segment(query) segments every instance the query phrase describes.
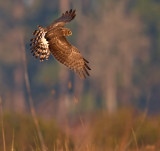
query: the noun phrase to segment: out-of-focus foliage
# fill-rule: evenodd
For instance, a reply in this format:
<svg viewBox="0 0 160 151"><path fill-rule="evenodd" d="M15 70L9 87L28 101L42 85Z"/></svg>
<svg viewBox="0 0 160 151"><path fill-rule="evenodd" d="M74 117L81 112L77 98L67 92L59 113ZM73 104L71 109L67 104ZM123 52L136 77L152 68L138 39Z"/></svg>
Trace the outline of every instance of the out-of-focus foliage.
<svg viewBox="0 0 160 151"><path fill-rule="evenodd" d="M160 30L159 11L160 5L159 1L143 0L138 0L134 1L128 0L114 0L100 1L90 0L86 1L84 0L76 2L71 0L65 1L34 0L12 1L0 1L0 46L0 94L5 103L5 107L11 110L26 111L27 96L24 79L24 69L22 57L24 52L23 47L25 43L25 49L28 66L28 70L33 98L38 109L42 109L42 106L46 105L46 112L50 107L50 113L55 114L51 107L55 107L57 112L61 110L69 112L70 108L68 107L74 97L78 97L81 112L88 110L93 110L101 108L106 109L110 112L114 112L120 107L134 105L144 109L149 101L150 111L158 111L159 103L158 101L160 88L159 76L160 58L159 48ZM48 62L41 63L33 58L30 53L29 46L29 41L32 36L32 32L36 29L36 25L47 26L63 12L71 8L77 9L77 16L67 27L72 29L73 36L69 37L69 41L77 47L86 59L90 60L90 65L92 69L91 73L91 77L84 81L82 81L73 73L55 61L51 55ZM67 101L69 97L71 99L67 107L63 101ZM72 88L68 90L68 84L69 80L72 84Z"/></svg>

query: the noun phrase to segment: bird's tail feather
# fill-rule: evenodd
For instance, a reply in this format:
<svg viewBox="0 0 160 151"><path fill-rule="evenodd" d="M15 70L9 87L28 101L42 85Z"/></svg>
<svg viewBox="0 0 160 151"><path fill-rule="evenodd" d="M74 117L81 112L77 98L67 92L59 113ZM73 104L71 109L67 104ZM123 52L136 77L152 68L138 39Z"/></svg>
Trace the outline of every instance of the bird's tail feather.
<svg viewBox="0 0 160 151"><path fill-rule="evenodd" d="M39 57L40 57L40 61L44 61L46 59L47 61L50 55L50 53L47 40L45 39L45 35L46 33L43 27L42 27L38 25L39 30L35 30L33 33L33 34L35 37L30 40L31 42L30 47L31 45L31 52L36 59Z"/></svg>

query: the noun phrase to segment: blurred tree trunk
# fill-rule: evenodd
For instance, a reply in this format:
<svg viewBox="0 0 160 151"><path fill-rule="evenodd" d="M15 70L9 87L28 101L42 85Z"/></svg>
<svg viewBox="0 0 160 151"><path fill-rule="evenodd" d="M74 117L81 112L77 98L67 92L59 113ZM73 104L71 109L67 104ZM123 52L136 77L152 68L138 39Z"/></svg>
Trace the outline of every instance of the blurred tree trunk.
<svg viewBox="0 0 160 151"><path fill-rule="evenodd" d="M23 48L24 43L21 42L25 39L23 38L24 36L23 31L19 25L19 28L15 29L16 31L17 29L17 35L16 35L20 43L19 44L18 48L20 49L18 49L19 53L18 51L19 57L18 64L15 70L14 71L14 86L15 84L14 93L14 101L13 105L15 110L18 112L22 112L26 111L26 104L24 94L24 76L23 61L22 57L23 55L23 51L25 51L21 48Z"/></svg>
<svg viewBox="0 0 160 151"><path fill-rule="evenodd" d="M66 117L68 111L67 107L68 99L69 97L67 91L68 93L68 89L69 75L69 71L64 65L60 65L59 80L60 78L59 82L60 80L60 95L58 101L58 112L57 114L60 121L63 121ZM70 1L71 0L60 0L59 3L59 5L60 13L64 13L65 11L69 9Z"/></svg>
<svg viewBox="0 0 160 151"><path fill-rule="evenodd" d="M75 96L78 100L79 102L82 98L83 94L83 88L84 84L82 80L79 78L77 74L75 74L74 88L74 98Z"/></svg>
<svg viewBox="0 0 160 151"><path fill-rule="evenodd" d="M24 95L24 76L23 71L24 71L21 65L17 65L16 69L14 71L14 75L13 73L14 79L14 86L15 84L14 88L15 87L13 91L14 91L13 93L13 97L12 108L17 112L22 112L26 111L26 107Z"/></svg>
<svg viewBox="0 0 160 151"><path fill-rule="evenodd" d="M79 75L75 74L74 89L74 93L75 97L79 100L77 101L81 101L83 96L84 80L82 80L77 76ZM74 9L76 9L77 16L75 20L77 22L78 26L81 26L83 18L83 14L82 11L83 11L82 9L83 1L72 1L72 2ZM82 54L84 55L85 48L82 42L82 35L79 33L81 33L81 29L76 33L73 34L76 35L76 46L79 50L81 53Z"/></svg>
<svg viewBox="0 0 160 151"><path fill-rule="evenodd" d="M59 118L60 122L62 120L63 122L63 118L64 120L66 116L68 111L67 110L67 106L66 104L68 100L69 94L67 93L68 91L68 86L69 76L69 72L67 68L62 65L61 64L59 75L60 82L59 83L60 92L57 105L58 105L58 114L57 114Z"/></svg>
<svg viewBox="0 0 160 151"><path fill-rule="evenodd" d="M117 89L116 76L115 67L111 65L109 66L108 67L106 77L106 82L104 87L104 91L107 91L103 93L105 94L104 98L105 96L105 101L107 102L105 102L107 110L110 113L114 113L112 112L116 111L117 107Z"/></svg>
<svg viewBox="0 0 160 151"><path fill-rule="evenodd" d="M62 13L69 9L70 7L70 0L59 0L59 8L61 13Z"/></svg>

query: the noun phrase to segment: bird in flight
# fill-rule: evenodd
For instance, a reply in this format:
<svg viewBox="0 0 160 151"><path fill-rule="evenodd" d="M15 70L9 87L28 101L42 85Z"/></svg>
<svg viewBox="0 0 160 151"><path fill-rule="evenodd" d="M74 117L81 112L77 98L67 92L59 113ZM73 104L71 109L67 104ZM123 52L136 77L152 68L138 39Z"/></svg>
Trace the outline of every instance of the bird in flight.
<svg viewBox="0 0 160 151"><path fill-rule="evenodd" d="M61 63L68 67L70 69L77 73L80 77L81 79L85 79L89 74L88 70L91 70L89 66L88 65L89 62L82 56L77 48L69 43L66 37L72 35L72 31L69 29L64 27L65 24L71 21L75 18L76 15L75 10L71 10L64 13L50 25L46 27L43 27L38 25L38 30L33 31L34 38L31 39L31 45L30 43L31 48L31 52L35 58L40 58L40 61L48 60L48 59L51 53L54 57L56 59Z"/></svg>

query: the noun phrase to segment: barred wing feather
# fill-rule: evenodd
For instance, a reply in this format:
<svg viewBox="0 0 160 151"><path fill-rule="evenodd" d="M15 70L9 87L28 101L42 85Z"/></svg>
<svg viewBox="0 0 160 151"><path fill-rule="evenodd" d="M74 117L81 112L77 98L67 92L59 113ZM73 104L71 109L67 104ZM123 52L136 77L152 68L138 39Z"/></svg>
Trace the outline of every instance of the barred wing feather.
<svg viewBox="0 0 160 151"><path fill-rule="evenodd" d="M64 36L55 38L53 39L50 37L48 38L46 33L46 39L48 40L49 44L49 48L53 56L60 62L65 65L72 70L79 74L80 78L84 79L85 77L86 79L86 75L89 76L88 70L91 70L87 64L90 63L85 59L84 59L82 55L80 53L77 48L73 46L68 42Z"/></svg>
<svg viewBox="0 0 160 151"><path fill-rule="evenodd" d="M52 24L47 27L47 29L53 28L59 26L63 27L65 24L71 21L75 18L76 14L76 12L75 14L76 10L72 10L72 9L69 11L67 11L60 16L62 17L60 17L53 22Z"/></svg>

